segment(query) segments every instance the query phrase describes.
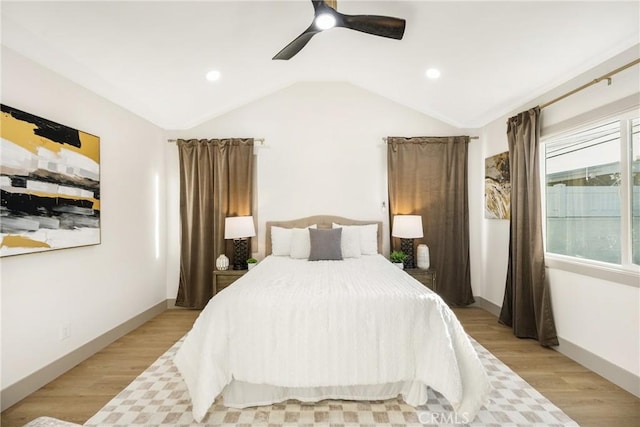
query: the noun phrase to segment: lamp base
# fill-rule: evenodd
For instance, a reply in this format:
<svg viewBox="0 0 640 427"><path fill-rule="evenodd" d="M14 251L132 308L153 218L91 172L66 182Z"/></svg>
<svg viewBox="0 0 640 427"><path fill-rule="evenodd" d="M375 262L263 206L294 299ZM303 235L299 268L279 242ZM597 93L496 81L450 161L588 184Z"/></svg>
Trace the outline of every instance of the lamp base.
<svg viewBox="0 0 640 427"><path fill-rule="evenodd" d="M233 239L234 247L233 270L247 270L248 268L246 260L248 259L248 239Z"/></svg>
<svg viewBox="0 0 640 427"><path fill-rule="evenodd" d="M414 239L401 238L401 251L407 255L403 263L405 268L410 269L415 268L414 253Z"/></svg>

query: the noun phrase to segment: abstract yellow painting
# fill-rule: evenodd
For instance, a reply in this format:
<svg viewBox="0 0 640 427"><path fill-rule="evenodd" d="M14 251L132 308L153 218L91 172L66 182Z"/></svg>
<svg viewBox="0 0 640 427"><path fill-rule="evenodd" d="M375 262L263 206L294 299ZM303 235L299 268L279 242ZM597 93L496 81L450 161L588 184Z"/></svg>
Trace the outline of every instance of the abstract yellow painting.
<svg viewBox="0 0 640 427"><path fill-rule="evenodd" d="M0 186L1 197L0 212L0 256L14 255L96 244L100 244L100 141L99 137L65 126L6 105L1 105Z"/></svg>

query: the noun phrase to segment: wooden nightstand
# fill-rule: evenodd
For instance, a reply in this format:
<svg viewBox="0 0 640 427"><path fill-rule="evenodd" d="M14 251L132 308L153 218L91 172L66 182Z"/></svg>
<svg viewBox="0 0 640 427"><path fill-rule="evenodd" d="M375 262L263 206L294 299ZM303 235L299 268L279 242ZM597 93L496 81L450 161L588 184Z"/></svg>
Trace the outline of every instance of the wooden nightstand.
<svg viewBox="0 0 640 427"><path fill-rule="evenodd" d="M437 289L436 282L436 271L432 267L427 270L419 269L418 268L412 269L405 269L404 271L411 275L413 277L425 286L434 291Z"/></svg>
<svg viewBox="0 0 640 427"><path fill-rule="evenodd" d="M230 285L245 274L249 270L213 270L213 291L214 295Z"/></svg>

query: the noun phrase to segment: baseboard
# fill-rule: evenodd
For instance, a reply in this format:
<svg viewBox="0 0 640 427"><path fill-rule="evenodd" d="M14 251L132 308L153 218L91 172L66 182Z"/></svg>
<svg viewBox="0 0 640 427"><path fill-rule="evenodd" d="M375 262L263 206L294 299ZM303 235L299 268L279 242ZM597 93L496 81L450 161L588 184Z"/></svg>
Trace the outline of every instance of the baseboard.
<svg viewBox="0 0 640 427"><path fill-rule="evenodd" d="M184 307L178 306L176 304L176 299L174 298L169 298L171 299L167 299L167 308L169 309L188 310L194 310L191 308Z"/></svg>
<svg viewBox="0 0 640 427"><path fill-rule="evenodd" d="M1 391L1 411L3 411L50 382L118 339L155 317L167 309L167 301L163 301L119 325L69 353Z"/></svg>
<svg viewBox="0 0 640 427"><path fill-rule="evenodd" d="M168 309L183 309L183 307L176 306L176 298L166 299Z"/></svg>
<svg viewBox="0 0 640 427"><path fill-rule="evenodd" d="M558 336L560 346L553 348L564 355L623 389L640 398L640 377L573 343ZM474 296L476 303L471 305L481 308L497 317L500 315L501 307L496 305L482 297Z"/></svg>
<svg viewBox="0 0 640 427"><path fill-rule="evenodd" d="M497 317L500 315L501 307L483 298L484 297L474 296L474 299L477 301L469 306L473 307L477 307L481 308Z"/></svg>
<svg viewBox="0 0 640 427"><path fill-rule="evenodd" d="M559 342L559 346L554 349L599 375L639 398L640 396L640 377L579 346L565 339L558 337Z"/></svg>

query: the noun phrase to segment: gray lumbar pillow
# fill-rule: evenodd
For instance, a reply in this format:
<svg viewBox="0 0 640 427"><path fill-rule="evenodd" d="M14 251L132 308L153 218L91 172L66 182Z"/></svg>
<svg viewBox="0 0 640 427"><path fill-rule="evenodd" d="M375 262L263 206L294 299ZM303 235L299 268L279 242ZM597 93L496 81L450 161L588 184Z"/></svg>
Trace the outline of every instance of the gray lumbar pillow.
<svg viewBox="0 0 640 427"><path fill-rule="evenodd" d="M341 240L342 228L337 228L335 229L309 229L310 237L310 254L308 259L309 261L330 260L342 260Z"/></svg>

